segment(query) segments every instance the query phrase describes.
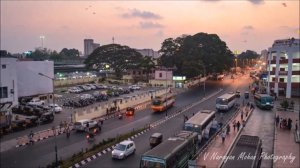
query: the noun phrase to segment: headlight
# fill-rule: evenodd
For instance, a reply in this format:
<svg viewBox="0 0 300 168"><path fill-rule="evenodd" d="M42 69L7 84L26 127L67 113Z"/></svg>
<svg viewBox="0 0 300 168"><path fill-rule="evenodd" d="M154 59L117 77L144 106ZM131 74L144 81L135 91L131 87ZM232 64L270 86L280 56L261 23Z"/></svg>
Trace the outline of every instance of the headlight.
<svg viewBox="0 0 300 168"><path fill-rule="evenodd" d="M120 156L124 155L124 153L120 153Z"/></svg>
<svg viewBox="0 0 300 168"><path fill-rule="evenodd" d="M112 151L112 154L116 153L114 152L116 151Z"/></svg>

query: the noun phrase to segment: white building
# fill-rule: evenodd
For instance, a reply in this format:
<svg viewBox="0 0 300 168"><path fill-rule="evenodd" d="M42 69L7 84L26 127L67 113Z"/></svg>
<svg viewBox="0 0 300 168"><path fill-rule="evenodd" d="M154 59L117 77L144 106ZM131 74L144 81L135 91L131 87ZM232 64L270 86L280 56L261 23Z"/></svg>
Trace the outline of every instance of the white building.
<svg viewBox="0 0 300 168"><path fill-rule="evenodd" d="M12 57L5 56L1 56L0 59L1 66L0 69L1 74L0 77L0 103L1 105L7 103L12 103L12 106L18 105L18 87L17 82L18 82L17 78L16 69L17 63L17 59Z"/></svg>
<svg viewBox="0 0 300 168"><path fill-rule="evenodd" d="M96 43L95 44L93 39L84 39L84 56L87 56L91 54L96 48L100 47L100 44Z"/></svg>
<svg viewBox="0 0 300 168"><path fill-rule="evenodd" d="M300 44L300 40L292 38L293 39L276 40L272 46L268 50L268 93L274 93L278 96L279 95L283 95L287 98L290 98L294 96L300 97L300 55L299 50Z"/></svg>
<svg viewBox="0 0 300 168"><path fill-rule="evenodd" d="M148 56L154 58L159 58L160 56L158 52L153 50L154 49L137 49L135 50L144 56Z"/></svg>
<svg viewBox="0 0 300 168"><path fill-rule="evenodd" d="M175 87L175 84L173 80L173 71L174 70L165 68L155 69L154 79L149 80L149 82L151 85L156 87L157 86L168 87L166 86L171 87Z"/></svg>

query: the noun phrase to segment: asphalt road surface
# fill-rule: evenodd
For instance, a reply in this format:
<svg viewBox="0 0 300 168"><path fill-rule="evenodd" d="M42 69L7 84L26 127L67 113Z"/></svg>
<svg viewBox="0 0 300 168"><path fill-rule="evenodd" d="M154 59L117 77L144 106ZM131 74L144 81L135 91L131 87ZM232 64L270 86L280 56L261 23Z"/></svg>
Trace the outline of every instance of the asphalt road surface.
<svg viewBox="0 0 300 168"><path fill-rule="evenodd" d="M31 146L26 146L12 149L1 153L1 167L34 167L45 166L54 161L55 157L54 147L56 142L58 149L58 155L59 159L63 159L71 157L75 153L87 148L92 147L93 144L87 142L84 133L71 132L71 136L68 140L65 135L60 135L55 138L51 138L40 141ZM230 79L221 82L207 82L206 87L206 96L217 91L222 87L224 87L223 91L217 95L196 106L156 127L147 133L134 140L137 146L137 150L135 155L131 156L125 160L119 161L112 160L110 154L107 154L93 161L86 166L90 167L110 167L138 167L140 156L149 149L148 139L152 132L162 132L165 139L182 129L183 119L183 114L190 116L201 109L215 109L215 98L223 93L237 90L235 89L243 90L249 86L248 80L236 80L234 84ZM128 132L135 128L136 129L140 128L148 124L159 120L165 117L165 113L153 114L149 108L144 110L138 111L134 117L129 117L122 120L116 119L116 118L105 121L100 134L96 136L96 144L104 139ZM195 102L197 102L203 98L203 87L198 87L181 94L176 97L176 103L174 107L168 110L168 115L170 115L183 107ZM232 111L224 114L224 119L229 118Z"/></svg>

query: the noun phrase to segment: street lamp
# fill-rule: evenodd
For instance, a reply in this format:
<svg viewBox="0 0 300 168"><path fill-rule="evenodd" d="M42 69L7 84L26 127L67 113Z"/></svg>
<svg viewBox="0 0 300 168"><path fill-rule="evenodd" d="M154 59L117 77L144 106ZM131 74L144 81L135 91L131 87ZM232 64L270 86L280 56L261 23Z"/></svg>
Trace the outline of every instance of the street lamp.
<svg viewBox="0 0 300 168"><path fill-rule="evenodd" d="M52 86L53 92L52 97L54 108L55 111L55 103L54 88L54 81L55 79L48 76L42 73L38 73L38 75L45 77L52 80ZM56 129L55 132L54 138L56 139L54 139L55 143L55 163L57 167L58 165L58 155L57 150L56 135Z"/></svg>

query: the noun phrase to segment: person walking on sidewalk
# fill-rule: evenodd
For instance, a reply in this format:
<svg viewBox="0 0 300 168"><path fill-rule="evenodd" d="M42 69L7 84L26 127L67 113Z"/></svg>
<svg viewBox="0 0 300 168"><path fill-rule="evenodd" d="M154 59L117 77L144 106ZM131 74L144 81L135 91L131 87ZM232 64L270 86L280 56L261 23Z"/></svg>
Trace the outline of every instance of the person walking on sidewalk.
<svg viewBox="0 0 300 168"><path fill-rule="evenodd" d="M239 121L237 123L237 131L239 131L240 125L241 125Z"/></svg>
<svg viewBox="0 0 300 168"><path fill-rule="evenodd" d="M278 127L279 121L279 115L277 115L275 120L276 122L276 127Z"/></svg>
<svg viewBox="0 0 300 168"><path fill-rule="evenodd" d="M298 131L298 120L296 120L295 125L295 131Z"/></svg>
<svg viewBox="0 0 300 168"><path fill-rule="evenodd" d="M226 128L226 131L228 135L230 131L230 125L228 124Z"/></svg>
<svg viewBox="0 0 300 168"><path fill-rule="evenodd" d="M234 121L233 125L234 131L235 132L236 127L236 123Z"/></svg>
<svg viewBox="0 0 300 168"><path fill-rule="evenodd" d="M221 135L222 139L222 143L224 143L226 135L226 131L224 130Z"/></svg>
<svg viewBox="0 0 300 168"><path fill-rule="evenodd" d="M33 137L34 135L33 131L31 131L28 136L29 138L29 144L32 145L34 141L33 142Z"/></svg>
<svg viewBox="0 0 300 168"><path fill-rule="evenodd" d="M244 111L242 109L241 114L241 120L243 120Z"/></svg>

